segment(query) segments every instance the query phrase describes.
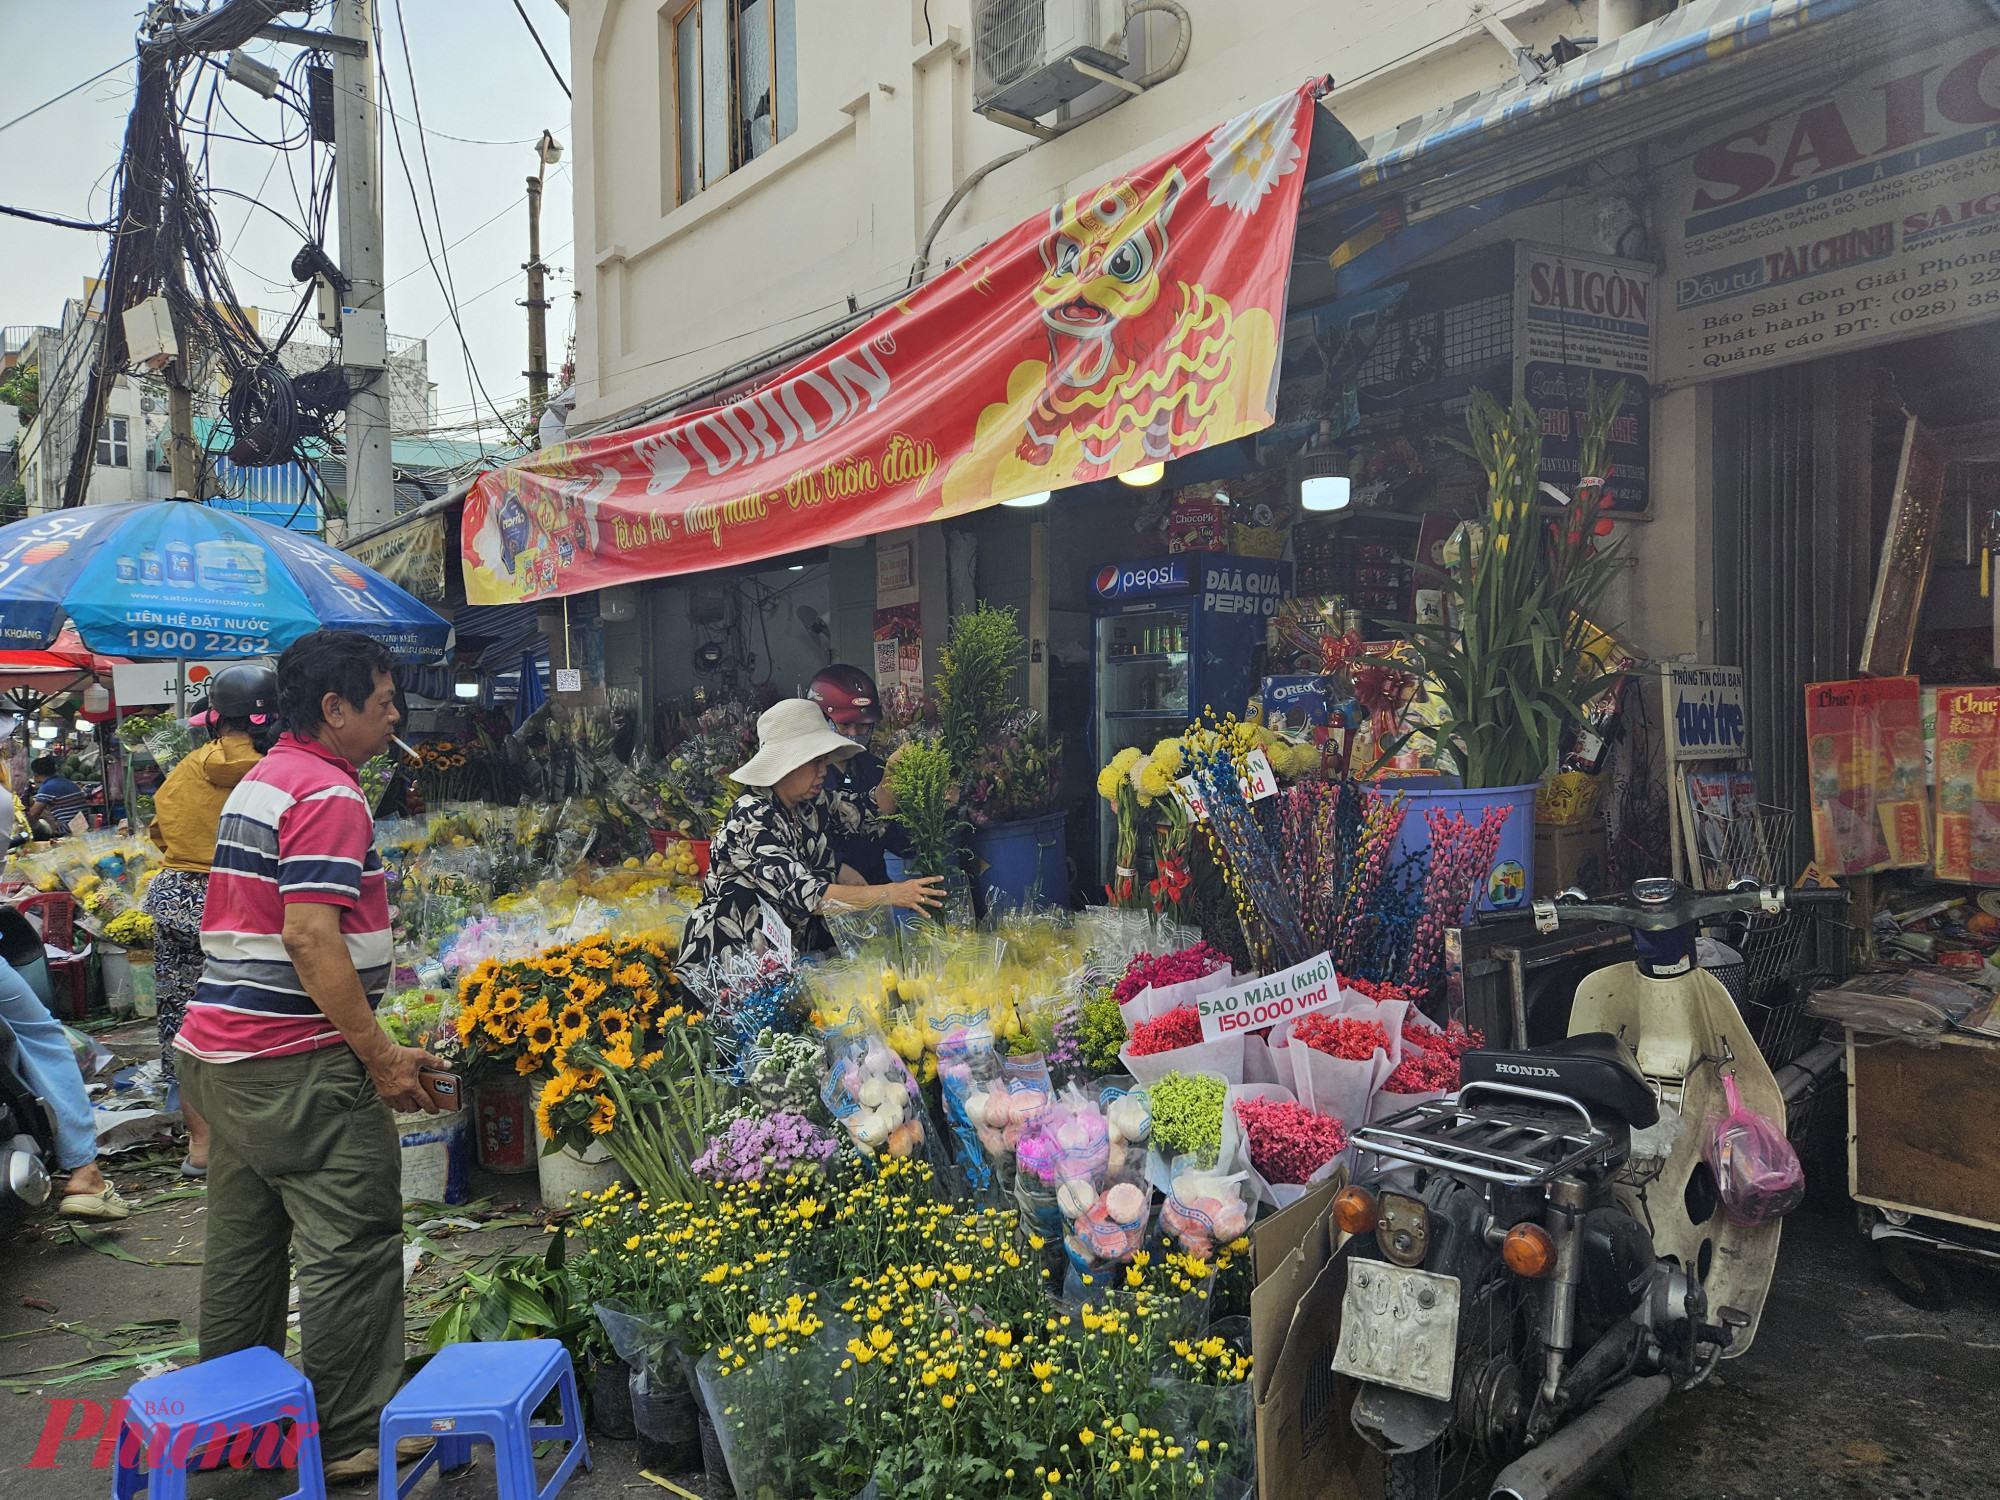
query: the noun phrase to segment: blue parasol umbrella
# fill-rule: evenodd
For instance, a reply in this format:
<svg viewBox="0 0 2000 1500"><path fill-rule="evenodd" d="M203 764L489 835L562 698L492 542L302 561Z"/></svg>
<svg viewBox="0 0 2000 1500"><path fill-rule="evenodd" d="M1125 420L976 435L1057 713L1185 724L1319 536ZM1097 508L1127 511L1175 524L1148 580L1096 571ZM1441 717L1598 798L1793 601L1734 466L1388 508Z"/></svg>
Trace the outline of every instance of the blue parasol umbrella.
<svg viewBox="0 0 2000 1500"><path fill-rule="evenodd" d="M362 631L383 641L399 661L438 660L450 642L451 624L405 591L341 551L296 533L185 500L73 508L0 527L0 647L40 648L52 641L67 616L87 646L101 653L157 659L216 659L272 655L314 629L331 628Z"/></svg>

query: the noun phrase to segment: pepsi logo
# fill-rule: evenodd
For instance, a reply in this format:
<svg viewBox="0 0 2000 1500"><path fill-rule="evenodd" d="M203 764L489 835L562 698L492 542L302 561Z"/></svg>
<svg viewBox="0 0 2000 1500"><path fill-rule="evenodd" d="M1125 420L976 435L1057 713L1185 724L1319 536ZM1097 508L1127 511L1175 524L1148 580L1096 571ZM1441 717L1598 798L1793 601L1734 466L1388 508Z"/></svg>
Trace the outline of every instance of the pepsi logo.
<svg viewBox="0 0 2000 1500"><path fill-rule="evenodd" d="M1188 588L1189 577L1185 560L1177 557L1162 562L1112 566L1100 570L1094 581L1095 592L1101 597L1121 597L1127 595L1140 595Z"/></svg>

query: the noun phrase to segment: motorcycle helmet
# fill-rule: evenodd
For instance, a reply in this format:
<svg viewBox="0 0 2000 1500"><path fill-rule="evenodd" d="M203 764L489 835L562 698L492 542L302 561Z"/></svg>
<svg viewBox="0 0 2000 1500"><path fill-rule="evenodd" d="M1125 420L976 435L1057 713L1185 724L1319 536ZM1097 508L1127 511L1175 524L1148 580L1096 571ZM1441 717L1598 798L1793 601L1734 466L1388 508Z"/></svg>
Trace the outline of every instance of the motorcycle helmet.
<svg viewBox="0 0 2000 1500"><path fill-rule="evenodd" d="M233 719L250 721L253 742L261 750L267 749L277 736L278 677L272 667L252 663L242 663L222 668L209 678L207 686L207 704L215 722Z"/></svg>
<svg viewBox="0 0 2000 1500"><path fill-rule="evenodd" d="M880 721L882 714L876 684L868 673L850 665L831 665L818 672L808 686L807 698L821 707L834 724L844 726L872 726Z"/></svg>

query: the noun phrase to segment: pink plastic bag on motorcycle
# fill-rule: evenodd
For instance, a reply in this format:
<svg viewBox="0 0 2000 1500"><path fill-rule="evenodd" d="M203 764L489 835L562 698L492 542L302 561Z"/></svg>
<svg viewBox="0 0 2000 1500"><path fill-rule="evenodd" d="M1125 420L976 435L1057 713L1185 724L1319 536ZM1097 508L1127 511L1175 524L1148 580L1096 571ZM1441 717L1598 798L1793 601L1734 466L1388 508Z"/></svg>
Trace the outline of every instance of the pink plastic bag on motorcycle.
<svg viewBox="0 0 2000 1500"><path fill-rule="evenodd" d="M1725 1115L1712 1119L1703 1146L1703 1157L1716 1177L1723 1216L1731 1223L1749 1228L1788 1214L1803 1201L1805 1187L1801 1164L1783 1130L1768 1118L1742 1104L1734 1076L1725 1076L1723 1082L1729 1109Z"/></svg>

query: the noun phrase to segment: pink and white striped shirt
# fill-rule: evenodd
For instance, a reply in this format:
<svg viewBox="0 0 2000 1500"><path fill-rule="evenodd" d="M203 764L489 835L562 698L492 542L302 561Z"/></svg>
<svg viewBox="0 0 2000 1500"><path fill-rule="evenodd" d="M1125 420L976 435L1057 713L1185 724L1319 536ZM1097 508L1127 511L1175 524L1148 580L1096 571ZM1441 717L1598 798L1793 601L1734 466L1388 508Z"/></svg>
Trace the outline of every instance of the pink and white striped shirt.
<svg viewBox="0 0 2000 1500"><path fill-rule="evenodd" d="M203 1060L220 1063L309 1052L344 1040L310 997L282 941L285 907L299 901L342 907L340 928L371 1005L380 1002L393 970L386 878L373 845L372 815L349 762L321 746L287 733L233 791L222 809L202 928L205 967L175 1046Z"/></svg>

